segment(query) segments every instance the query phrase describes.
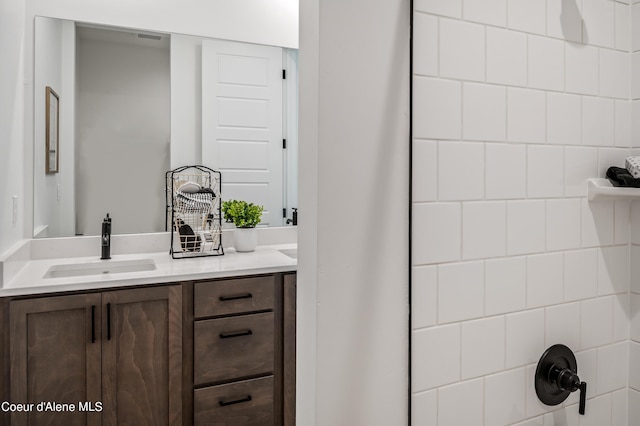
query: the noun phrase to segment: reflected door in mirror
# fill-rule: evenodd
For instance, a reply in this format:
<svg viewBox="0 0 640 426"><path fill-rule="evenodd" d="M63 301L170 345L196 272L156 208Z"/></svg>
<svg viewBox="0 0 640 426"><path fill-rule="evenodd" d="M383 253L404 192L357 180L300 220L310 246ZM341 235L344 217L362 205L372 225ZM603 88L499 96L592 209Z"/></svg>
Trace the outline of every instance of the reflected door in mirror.
<svg viewBox="0 0 640 426"><path fill-rule="evenodd" d="M284 207L282 177L283 162L282 85L282 49L277 47L256 45L218 40L205 40L202 45L202 152L204 165L222 171L222 195L225 200L235 199L248 201L265 207L262 219L262 225L283 225L282 211Z"/></svg>

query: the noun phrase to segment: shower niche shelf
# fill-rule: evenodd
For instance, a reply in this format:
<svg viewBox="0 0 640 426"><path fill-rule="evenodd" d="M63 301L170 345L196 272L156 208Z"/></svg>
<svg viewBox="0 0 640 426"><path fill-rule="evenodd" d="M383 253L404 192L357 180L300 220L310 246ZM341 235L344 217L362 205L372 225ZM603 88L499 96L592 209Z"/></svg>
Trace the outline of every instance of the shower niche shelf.
<svg viewBox="0 0 640 426"><path fill-rule="evenodd" d="M619 199L640 200L640 188L622 187L614 187L609 180L605 178L593 178L588 180L588 197L590 201L595 200L612 200Z"/></svg>

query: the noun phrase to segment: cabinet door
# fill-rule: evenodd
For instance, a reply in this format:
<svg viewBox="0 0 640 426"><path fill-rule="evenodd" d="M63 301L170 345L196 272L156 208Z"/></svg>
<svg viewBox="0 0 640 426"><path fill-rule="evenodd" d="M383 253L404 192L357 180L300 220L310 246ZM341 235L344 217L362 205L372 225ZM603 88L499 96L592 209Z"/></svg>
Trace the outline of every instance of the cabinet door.
<svg viewBox="0 0 640 426"><path fill-rule="evenodd" d="M103 362L103 388L104 406L103 419L104 425L150 425L157 426L182 424L182 294L180 285L157 287L117 291L103 293L102 302Z"/></svg>
<svg viewBox="0 0 640 426"><path fill-rule="evenodd" d="M16 403L28 403L51 402L73 404L76 412L64 411L60 412L40 411L34 406L32 411L12 414L12 425L100 425L100 412L78 412L78 402L101 402L101 349L99 324L101 299L100 293L13 301L10 305L10 322L11 402Z"/></svg>

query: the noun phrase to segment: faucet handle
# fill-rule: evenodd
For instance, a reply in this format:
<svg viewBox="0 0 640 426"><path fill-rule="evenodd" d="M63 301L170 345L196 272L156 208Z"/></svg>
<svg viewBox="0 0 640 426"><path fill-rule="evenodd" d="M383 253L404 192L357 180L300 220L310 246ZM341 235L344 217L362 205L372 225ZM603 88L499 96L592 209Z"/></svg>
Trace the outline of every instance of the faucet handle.
<svg viewBox="0 0 640 426"><path fill-rule="evenodd" d="M581 382L579 386L580 393L579 410L579 414L584 415L585 413L586 397L587 383L585 382Z"/></svg>
<svg viewBox="0 0 640 426"><path fill-rule="evenodd" d="M575 356L569 348L560 344L556 344L547 349L540 359L535 374L535 387L536 393L541 402L547 405L557 405L563 402L568 397L570 393L579 390L580 396L579 413L584 416L586 401L586 382L581 381L577 374L577 364Z"/></svg>

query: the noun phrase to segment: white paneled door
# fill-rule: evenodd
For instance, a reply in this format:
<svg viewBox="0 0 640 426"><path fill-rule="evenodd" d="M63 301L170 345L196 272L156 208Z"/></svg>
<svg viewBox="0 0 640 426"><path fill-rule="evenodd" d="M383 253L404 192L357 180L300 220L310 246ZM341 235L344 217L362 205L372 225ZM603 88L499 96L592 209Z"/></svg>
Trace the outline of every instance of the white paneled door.
<svg viewBox="0 0 640 426"><path fill-rule="evenodd" d="M283 193L282 176L283 172L282 87L282 48L217 40L204 40L202 46L202 154L203 164L222 173L222 200L240 199L266 206L261 223L267 225L282 225Z"/></svg>

